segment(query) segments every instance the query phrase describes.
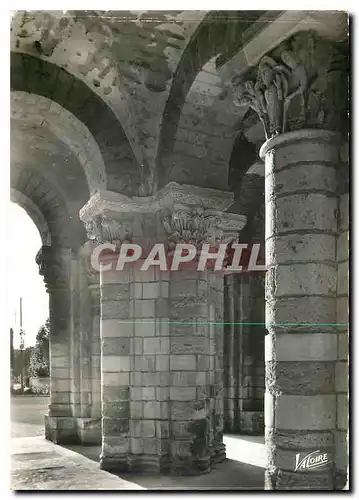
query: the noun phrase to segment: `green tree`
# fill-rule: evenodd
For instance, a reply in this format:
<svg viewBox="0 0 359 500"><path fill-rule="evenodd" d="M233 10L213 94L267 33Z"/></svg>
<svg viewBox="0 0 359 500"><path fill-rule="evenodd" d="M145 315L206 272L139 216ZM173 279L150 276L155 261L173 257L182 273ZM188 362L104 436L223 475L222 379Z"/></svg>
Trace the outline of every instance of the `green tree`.
<svg viewBox="0 0 359 500"><path fill-rule="evenodd" d="M49 346L50 324L48 319L45 324L39 330L36 337L36 342L35 346L32 350L30 357L28 368L28 372L29 376L34 377L49 377Z"/></svg>

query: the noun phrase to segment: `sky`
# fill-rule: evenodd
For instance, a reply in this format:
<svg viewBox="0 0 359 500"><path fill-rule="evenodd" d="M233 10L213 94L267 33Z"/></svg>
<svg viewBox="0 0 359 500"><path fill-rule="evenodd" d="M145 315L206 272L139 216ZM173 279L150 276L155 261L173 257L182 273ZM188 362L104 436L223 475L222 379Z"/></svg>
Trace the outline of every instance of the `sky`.
<svg viewBox="0 0 359 500"><path fill-rule="evenodd" d="M48 302L48 297L43 280L38 271L38 267L35 261L35 257L42 244L40 235L35 225L23 208L11 202L9 212L9 225L10 239L13 243L11 247L11 262L16 262L11 271L11 278L8 279L9 294L8 301L10 317L10 321L14 329L14 347L19 348L20 304L20 297L22 297L23 308L23 328L25 331L25 348L35 344L36 339L36 335L39 329L45 322L49 315Z"/></svg>

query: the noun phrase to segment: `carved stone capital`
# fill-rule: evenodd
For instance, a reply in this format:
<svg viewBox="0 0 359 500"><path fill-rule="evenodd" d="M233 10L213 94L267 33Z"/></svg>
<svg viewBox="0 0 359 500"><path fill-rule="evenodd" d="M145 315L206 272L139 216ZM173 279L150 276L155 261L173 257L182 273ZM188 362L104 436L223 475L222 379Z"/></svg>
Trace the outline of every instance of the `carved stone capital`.
<svg viewBox="0 0 359 500"><path fill-rule="evenodd" d="M320 38L311 31L298 33L278 46L274 51L263 57L254 71L247 75L247 79L242 79L232 82L237 106L248 106L256 112L264 128L267 140L279 134L300 129L317 128L335 131L342 130L344 122L347 118L348 94L348 77L349 59L347 54L337 45Z"/></svg>
<svg viewBox="0 0 359 500"><path fill-rule="evenodd" d="M68 282L66 268L60 251L56 251L52 246L42 246L34 259L39 267L39 274L43 276L46 288L49 292L52 289L65 288L68 286Z"/></svg>
<svg viewBox="0 0 359 500"><path fill-rule="evenodd" d="M124 221L117 220L103 215L97 215L93 218L85 222L85 226L89 240L96 240L99 243L103 243L108 242L120 245L125 242L130 242L132 238L132 229L129 224Z"/></svg>
<svg viewBox="0 0 359 500"><path fill-rule="evenodd" d="M174 248L177 243L186 243L195 245L197 247L205 243L215 246L221 243L229 243L237 240L239 232L245 224L246 220L244 216L232 214L222 213L218 211L208 210L201 207L175 210L170 216L164 217L163 221L165 230L167 234L170 248Z"/></svg>

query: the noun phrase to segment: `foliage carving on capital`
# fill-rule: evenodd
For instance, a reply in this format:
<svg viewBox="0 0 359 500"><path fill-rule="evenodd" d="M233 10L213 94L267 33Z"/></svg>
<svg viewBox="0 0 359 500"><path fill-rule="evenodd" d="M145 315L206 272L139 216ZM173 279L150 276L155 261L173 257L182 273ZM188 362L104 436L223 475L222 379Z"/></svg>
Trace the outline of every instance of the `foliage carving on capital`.
<svg viewBox="0 0 359 500"><path fill-rule="evenodd" d="M55 251L53 247L44 245L38 252L35 258L36 263L39 268L39 274L43 276L46 288L49 290L53 288L62 288L67 286L67 282L66 269L60 253Z"/></svg>
<svg viewBox="0 0 359 500"><path fill-rule="evenodd" d="M97 215L90 220L85 222L86 231L89 239L97 241L99 243L105 243L107 242L119 245L125 242L130 242L132 239L132 230L129 224L125 221L118 221L112 218L101 215Z"/></svg>
<svg viewBox="0 0 359 500"><path fill-rule="evenodd" d="M222 218L217 214L199 207L189 211L183 210L178 210L172 213L171 216L164 217L163 224L167 234L170 248L174 248L178 244L183 243L192 244L197 247L205 243L216 245L220 243L227 243L232 241L237 237L234 234L226 235L221 226Z"/></svg>
<svg viewBox="0 0 359 500"><path fill-rule="evenodd" d="M347 104L348 80L348 56L336 45L319 38L312 31L298 33L283 43L268 55L263 56L256 69L256 73L247 79L234 79L232 83L236 106L248 106L256 112L264 128L266 140L284 132L307 128L319 128L331 130L340 130L345 116Z"/></svg>

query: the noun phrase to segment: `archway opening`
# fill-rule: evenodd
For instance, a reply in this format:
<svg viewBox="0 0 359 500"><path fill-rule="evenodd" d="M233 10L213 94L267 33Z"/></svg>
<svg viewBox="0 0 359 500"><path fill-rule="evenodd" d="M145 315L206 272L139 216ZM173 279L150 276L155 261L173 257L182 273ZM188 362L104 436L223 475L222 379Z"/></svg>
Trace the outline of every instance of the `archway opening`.
<svg viewBox="0 0 359 500"><path fill-rule="evenodd" d="M40 275L35 259L37 252L42 245L45 232L40 230L39 226L21 205L13 202L9 206L9 221L11 248L11 275L9 281L9 296L8 300L11 317L12 338L11 343L11 386L13 395L11 404L12 422L14 422L12 433L16 437L44 435L43 417L49 401L49 330L48 326L49 310L49 303L43 279ZM35 393L33 399L18 397L21 393Z"/></svg>

